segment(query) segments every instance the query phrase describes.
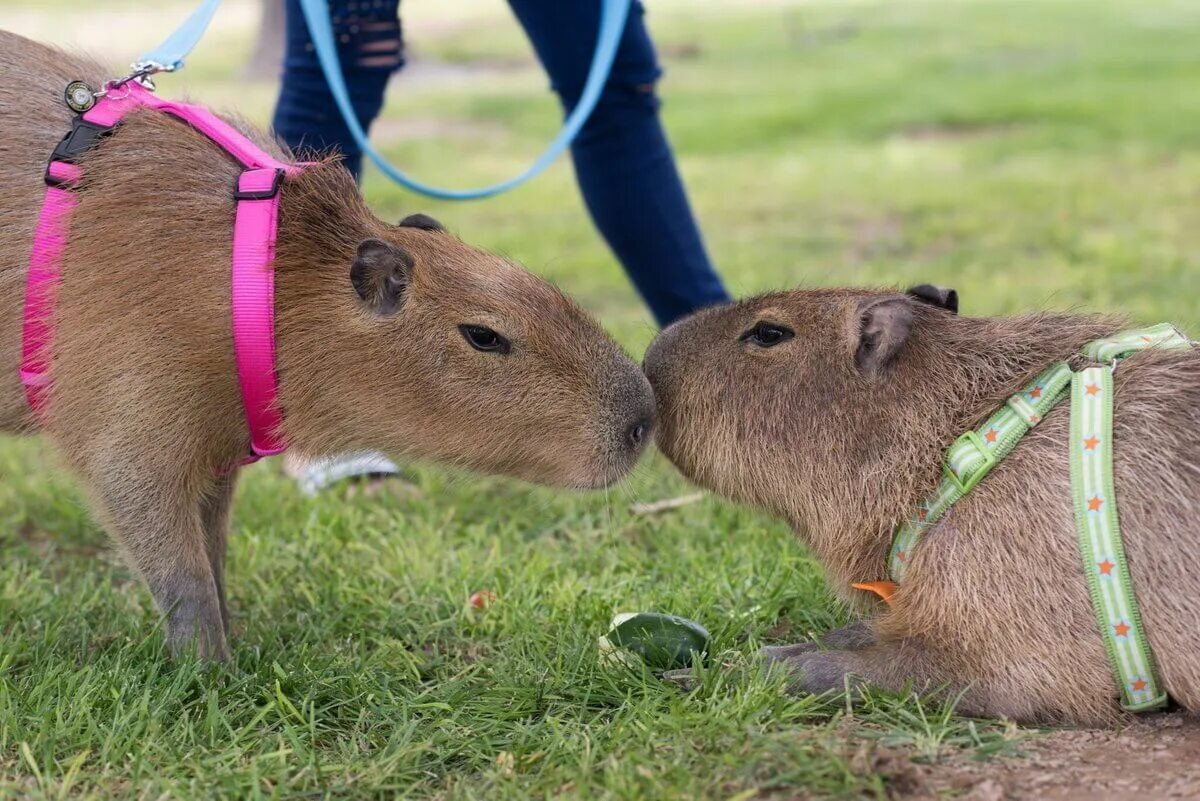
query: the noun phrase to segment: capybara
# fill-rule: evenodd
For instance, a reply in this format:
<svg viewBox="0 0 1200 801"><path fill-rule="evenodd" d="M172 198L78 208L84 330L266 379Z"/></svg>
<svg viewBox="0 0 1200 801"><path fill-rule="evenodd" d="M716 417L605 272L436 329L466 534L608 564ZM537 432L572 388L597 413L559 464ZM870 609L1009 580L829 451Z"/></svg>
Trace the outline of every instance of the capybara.
<svg viewBox="0 0 1200 801"><path fill-rule="evenodd" d="M819 692L863 682L894 691L907 686L962 695L963 713L1038 722L1101 723L1119 717L1118 691L1090 598L1076 533L1069 468L1069 402L1060 403L1005 459L926 533L889 607L851 584L888 579L887 557L896 525L911 517L938 482L946 449L1057 360L1081 367L1080 347L1121 329L1121 321L1106 317L1049 313L991 319L955 315L957 295L924 287L909 293L855 289L798 290L772 294L697 313L662 332L647 351L644 364L658 400L660 447L686 476L720 494L785 517L822 563L837 595L875 616L833 633L822 643L764 649L769 662L784 663L800 690ZM1132 583L1163 684L1173 701L1192 711L1200 707L1200 353L1147 350L1123 360L1115 372L1115 485Z"/></svg>
<svg viewBox="0 0 1200 801"><path fill-rule="evenodd" d="M95 509L166 615L167 640L175 652L194 641L203 657L224 658L228 625L223 579L229 509L239 459L248 452L248 431L232 352L230 258L238 165L217 145L181 121L151 110L135 111L80 159L84 176L70 228L53 322L52 389L43 425L31 414L18 374L22 345L22 309L34 230L42 203L47 158L72 124L63 88L76 79L101 87L109 73L96 64L0 31L0 430L45 431L90 491ZM421 214L391 226L371 215L346 169L328 159L286 179L281 191L275 270L276 358L284 434L297 451L314 456L369 448L569 487L600 488L622 477L636 461L653 427L654 401L643 373L587 314L552 286L507 260L467 245ZM263 150L288 158L269 137L239 125Z"/></svg>

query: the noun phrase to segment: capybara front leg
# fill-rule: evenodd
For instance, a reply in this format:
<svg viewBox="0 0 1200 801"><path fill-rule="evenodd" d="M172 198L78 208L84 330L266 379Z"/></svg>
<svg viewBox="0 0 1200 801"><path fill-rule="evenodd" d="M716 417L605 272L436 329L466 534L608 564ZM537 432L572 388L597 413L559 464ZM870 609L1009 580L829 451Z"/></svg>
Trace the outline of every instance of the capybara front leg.
<svg viewBox="0 0 1200 801"><path fill-rule="evenodd" d="M931 663L928 653L920 646L910 641L899 644L881 642L855 649L810 651L779 657L765 652L768 663L788 670L792 676L788 688L795 692L817 694L848 689L854 693L866 684L893 692L909 687L919 692L952 689L950 677L940 675L936 665Z"/></svg>
<svg viewBox="0 0 1200 801"><path fill-rule="evenodd" d="M230 514L236 480L236 473L230 473L216 478L211 489L202 496L200 503L201 520L205 533L205 547L216 590L223 631L228 638L231 624L229 611L227 606L224 577Z"/></svg>
<svg viewBox="0 0 1200 801"><path fill-rule="evenodd" d="M837 649L852 650L865 647L875 642L875 636L865 621L855 621L845 626L832 630L812 641L780 646L765 646L759 650L764 658L771 662L783 660L822 649Z"/></svg>
<svg viewBox="0 0 1200 801"><path fill-rule="evenodd" d="M222 660L228 656L217 586L207 548L207 537L197 497L189 495L182 486L173 486L162 477L150 478L118 471L105 474L98 489L112 533L135 568L145 580L160 611L165 615L167 643L173 655L181 655L194 646L200 658Z"/></svg>

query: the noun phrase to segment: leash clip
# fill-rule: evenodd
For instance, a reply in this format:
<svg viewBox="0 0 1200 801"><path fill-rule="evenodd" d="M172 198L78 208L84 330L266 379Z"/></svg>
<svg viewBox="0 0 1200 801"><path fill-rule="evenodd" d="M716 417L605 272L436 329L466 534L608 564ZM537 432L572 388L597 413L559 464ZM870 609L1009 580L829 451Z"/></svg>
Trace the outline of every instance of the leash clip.
<svg viewBox="0 0 1200 801"><path fill-rule="evenodd" d="M173 72L177 69L177 65L171 64L165 64L152 60L143 60L132 63L132 72L126 80L134 80L149 91L155 91L156 87L150 76L160 73L168 73Z"/></svg>
<svg viewBox="0 0 1200 801"><path fill-rule="evenodd" d="M121 79L108 82L101 91L94 94L98 98L104 96L132 81L137 83L144 88L152 92L156 90L156 86L151 76L160 73L168 73L176 71L178 65L165 64L151 60L141 60L131 64L131 72Z"/></svg>

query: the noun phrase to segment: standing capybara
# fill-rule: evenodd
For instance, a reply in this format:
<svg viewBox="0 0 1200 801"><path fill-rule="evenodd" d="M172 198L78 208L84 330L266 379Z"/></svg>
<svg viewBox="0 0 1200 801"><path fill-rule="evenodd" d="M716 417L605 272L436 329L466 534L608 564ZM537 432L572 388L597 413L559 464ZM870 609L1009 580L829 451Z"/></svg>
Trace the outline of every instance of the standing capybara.
<svg viewBox="0 0 1200 801"><path fill-rule="evenodd" d="M848 289L782 292L699 313L663 331L646 354L645 366L658 400L660 447L687 476L718 493L783 515L820 559L837 594L862 609L878 600L850 584L888 579L887 557L896 525L910 517L940 479L945 449L1056 360L1081 366L1081 346L1120 329L1119 321L1101 317L1045 314L995 319L958 317L956 295L922 290L914 294ZM766 649L766 656L794 670L797 687L816 692L842 688L848 676L891 690L912 686L963 693L963 712L1031 721L1103 722L1119 715L1118 690L1092 607L1076 535L1068 455L1069 402L1062 402L990 474L927 532L890 604L868 622L834 632L821 643ZM1144 351L1123 361L1115 373L1115 484L1132 582L1165 689L1180 706L1200 711L1200 354L1194 351Z"/></svg>
<svg viewBox="0 0 1200 801"><path fill-rule="evenodd" d="M248 430L237 379L231 333L231 239L239 165L205 136L157 110L135 111L80 159L84 178L70 226L53 324L52 389L41 426L30 411L18 374L22 348L22 309L34 230L42 203L47 158L72 124L62 93L70 80L102 86L107 73L89 62L0 31L0 430L45 430L89 489L99 514L166 614L168 643L176 650L195 639L201 655L220 659L227 653L223 573L229 510L237 465L248 449ZM280 404L286 441L305 454L318 455L369 448L578 488L601 487L622 477L637 460L653 424L653 397L642 373L586 314L550 285L504 259L468 246L421 214L393 226L371 216L347 171L331 160L305 169L282 184L276 253L275 332ZM247 132L267 152L285 156L265 135Z"/></svg>

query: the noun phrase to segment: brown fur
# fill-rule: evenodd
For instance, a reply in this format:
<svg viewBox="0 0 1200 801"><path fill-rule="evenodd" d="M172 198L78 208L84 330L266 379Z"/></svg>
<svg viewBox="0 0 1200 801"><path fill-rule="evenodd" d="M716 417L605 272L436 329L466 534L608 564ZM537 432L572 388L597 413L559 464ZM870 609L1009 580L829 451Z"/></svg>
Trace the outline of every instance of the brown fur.
<svg viewBox="0 0 1200 801"><path fill-rule="evenodd" d="M283 186L279 223L276 310L278 367L286 437L297 450L313 456L369 447L573 487L601 487L621 477L635 462L642 445L631 429L652 423L653 403L646 379L594 321L549 284L501 258L473 248L440 230L387 224L370 215L348 174L332 160L313 167ZM168 635L174 647L199 634L201 652L220 657L226 650L222 569L232 478L217 475L247 452L248 436L236 377L230 325L230 253L237 165L216 146L181 122L154 111L134 113L82 161L85 179L72 221L56 317L48 433L89 488L99 513L168 614ZM33 232L42 200L44 163L72 117L60 98L67 81L81 78L98 87L107 73L98 66L0 31L0 430L35 430L18 377L24 288ZM364 300L349 277L361 242L381 239L371 270L392 262L407 269L403 294L378 307ZM508 354L478 352L463 339L459 325L488 325L512 341ZM267 150L285 158L279 147L260 133L247 132Z"/></svg>
<svg viewBox="0 0 1200 801"><path fill-rule="evenodd" d="M856 290L787 291L700 313L663 331L647 353L645 366L659 402L659 445L685 474L718 493L783 515L820 558L837 593L862 609L877 605L850 583L887 579L886 557L895 525L910 515L938 481L944 449L1055 360L1077 360L1081 345L1120 328L1119 321L1098 317L1046 314L996 319L959 317L898 294ZM866 632L854 629L825 644L842 650L797 646L767 653L797 670L802 686L814 691L841 687L849 674L895 690L911 679L919 686L966 690L962 710L1029 721L1105 722L1118 715L1117 690L1092 610L1076 540L1067 453L1069 404L1057 406L986 479L927 534L891 607L880 609ZM1200 709L1200 592L1196 560L1200 503L1200 353L1147 353L1122 362L1115 375L1115 479L1129 565L1151 645L1169 694L1190 711ZM761 319L793 328L796 338L766 349L738 339ZM894 352L876 363L860 347L867 328L881 321L897 339ZM872 314L881 307L898 320Z"/></svg>

